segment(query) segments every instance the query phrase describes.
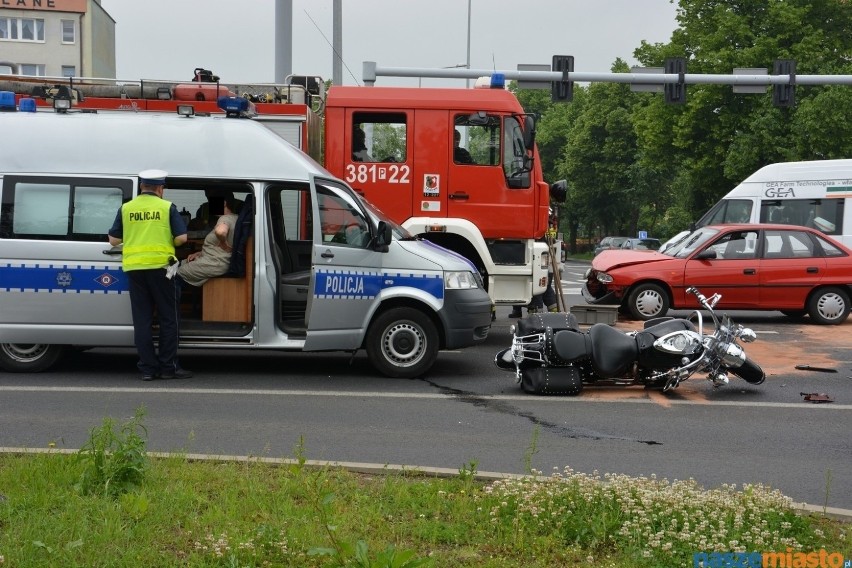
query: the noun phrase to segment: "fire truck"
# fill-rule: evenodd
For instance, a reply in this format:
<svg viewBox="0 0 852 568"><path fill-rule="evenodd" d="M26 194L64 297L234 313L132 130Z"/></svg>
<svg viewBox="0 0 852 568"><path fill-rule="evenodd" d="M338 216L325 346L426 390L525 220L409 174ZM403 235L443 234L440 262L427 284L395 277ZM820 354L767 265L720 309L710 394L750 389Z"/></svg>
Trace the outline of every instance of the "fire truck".
<svg viewBox="0 0 852 568"><path fill-rule="evenodd" d="M32 98L38 111L61 106L69 112L160 112L223 113L217 103L220 96L249 100L253 117L315 159L415 236L423 237L469 259L482 275L483 283L495 305L522 305L545 290L551 254L545 239L551 195L564 194L564 181L551 186L544 181L534 138L534 119L525 113L515 96L501 85L483 84L470 89L450 88L333 86L326 92L321 77L292 76L283 84L224 84L208 70L197 68L192 79L184 82L155 80L125 81L76 78L54 79L0 76L0 90L15 92L17 100Z"/></svg>

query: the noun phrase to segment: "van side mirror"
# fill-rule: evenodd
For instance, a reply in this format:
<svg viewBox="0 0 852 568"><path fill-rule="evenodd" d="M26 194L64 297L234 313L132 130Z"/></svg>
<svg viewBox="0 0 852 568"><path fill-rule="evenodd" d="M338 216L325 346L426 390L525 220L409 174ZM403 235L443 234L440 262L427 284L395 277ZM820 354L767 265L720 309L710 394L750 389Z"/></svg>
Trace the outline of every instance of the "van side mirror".
<svg viewBox="0 0 852 568"><path fill-rule="evenodd" d="M385 253L389 251L389 245L392 240L392 231L390 226L384 221L379 221L378 225L377 234L373 242L373 247L376 251Z"/></svg>

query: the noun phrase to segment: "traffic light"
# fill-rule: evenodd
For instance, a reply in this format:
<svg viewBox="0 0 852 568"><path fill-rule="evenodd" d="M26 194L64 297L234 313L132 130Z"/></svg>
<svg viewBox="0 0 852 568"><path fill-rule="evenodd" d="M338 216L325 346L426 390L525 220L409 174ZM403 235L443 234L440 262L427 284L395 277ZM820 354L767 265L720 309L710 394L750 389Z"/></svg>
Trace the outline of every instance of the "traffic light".
<svg viewBox="0 0 852 568"><path fill-rule="evenodd" d="M679 74L679 81L676 83L664 83L664 90L665 102L675 104L684 104L686 101L686 85L684 82L684 76L686 73L686 60L681 56L676 58L666 58L664 66L664 70L665 74Z"/></svg>
<svg viewBox="0 0 852 568"><path fill-rule="evenodd" d="M781 107L793 107L795 104L795 83L796 61L788 59L778 59L774 61L773 70L773 75L790 75L789 83L773 85L773 105Z"/></svg>
<svg viewBox="0 0 852 568"><path fill-rule="evenodd" d="M573 97L573 81L566 80L566 72L574 72L574 60L573 56L566 56L554 55L552 59L552 71L563 72L563 81L551 81L551 97L553 102L570 102Z"/></svg>

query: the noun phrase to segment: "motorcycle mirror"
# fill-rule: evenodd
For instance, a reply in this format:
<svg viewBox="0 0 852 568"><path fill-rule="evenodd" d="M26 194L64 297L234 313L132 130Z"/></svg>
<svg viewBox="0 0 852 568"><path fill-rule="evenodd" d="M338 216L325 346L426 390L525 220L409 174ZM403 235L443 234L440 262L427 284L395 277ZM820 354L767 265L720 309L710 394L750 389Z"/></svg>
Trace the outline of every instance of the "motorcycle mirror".
<svg viewBox="0 0 852 568"><path fill-rule="evenodd" d="M516 367L514 361L511 348L502 350L495 355L494 363L499 369L509 371L515 371Z"/></svg>

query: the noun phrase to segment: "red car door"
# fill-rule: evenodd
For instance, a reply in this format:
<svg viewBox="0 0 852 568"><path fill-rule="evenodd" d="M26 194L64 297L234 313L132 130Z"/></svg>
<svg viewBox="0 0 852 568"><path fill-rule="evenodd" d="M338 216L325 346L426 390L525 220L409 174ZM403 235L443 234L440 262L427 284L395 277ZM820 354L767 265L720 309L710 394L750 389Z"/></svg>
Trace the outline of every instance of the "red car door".
<svg viewBox="0 0 852 568"><path fill-rule="evenodd" d="M723 294L718 307L733 309L745 309L757 307L761 300L761 293L759 271L759 261L757 257L757 231L736 230L722 235L698 251L686 262L684 270L684 285L689 286L697 286L706 297L716 293ZM706 250L715 253L715 258L698 259ZM699 307L692 295L686 297L686 301L690 303L690 307Z"/></svg>
<svg viewBox="0 0 852 568"><path fill-rule="evenodd" d="M805 304L808 294L822 279L827 267L825 258L815 255L813 242L807 233L795 230L765 230L763 254L760 260L759 271L761 291L761 306L768 309L805 309Z"/></svg>

